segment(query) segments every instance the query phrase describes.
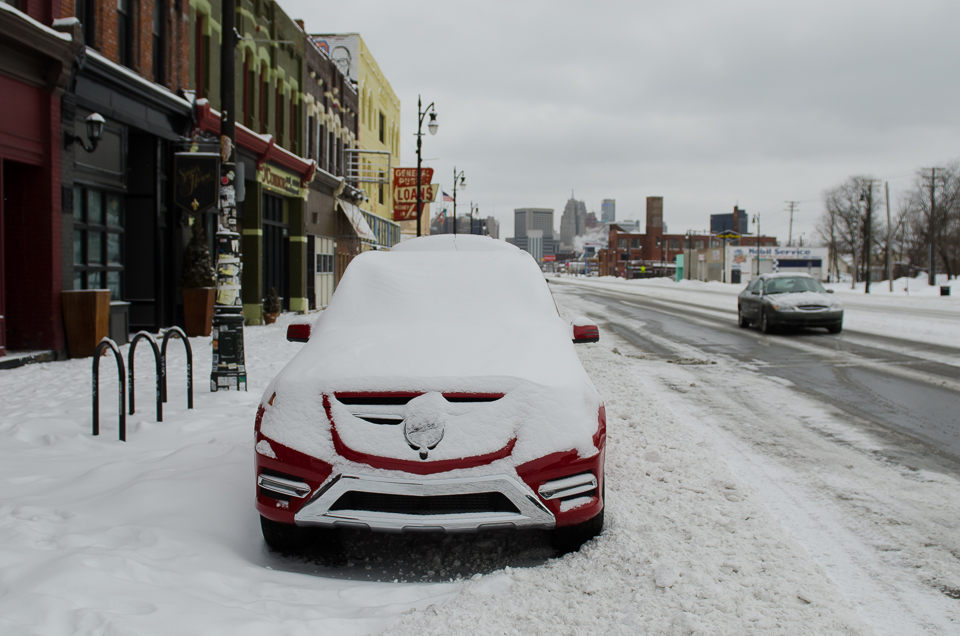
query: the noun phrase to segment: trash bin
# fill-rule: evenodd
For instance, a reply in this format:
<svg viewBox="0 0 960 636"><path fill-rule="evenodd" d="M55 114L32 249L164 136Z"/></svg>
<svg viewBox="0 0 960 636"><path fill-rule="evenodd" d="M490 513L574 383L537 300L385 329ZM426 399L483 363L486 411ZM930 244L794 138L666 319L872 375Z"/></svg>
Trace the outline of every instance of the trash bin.
<svg viewBox="0 0 960 636"><path fill-rule="evenodd" d="M943 285L941 286L940 287L940 295L943 296L948 296L952 295L950 293L951 289L949 286Z"/></svg>

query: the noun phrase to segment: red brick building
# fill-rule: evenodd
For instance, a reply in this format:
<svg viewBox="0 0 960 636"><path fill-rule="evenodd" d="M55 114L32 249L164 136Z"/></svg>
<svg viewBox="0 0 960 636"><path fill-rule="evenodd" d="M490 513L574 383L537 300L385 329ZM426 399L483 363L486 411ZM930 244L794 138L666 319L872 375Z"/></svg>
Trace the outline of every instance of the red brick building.
<svg viewBox="0 0 960 636"><path fill-rule="evenodd" d="M676 256L683 255L691 261L698 261L699 257L707 251L722 248L723 241L713 235L663 234L663 197L647 197L645 233L632 233L625 231L615 223L610 225L607 248L597 253L600 276L615 276L629 279L668 276L673 276L676 271ZM778 243L775 237L761 237L746 235L730 243L736 246L774 246ZM742 210L735 209L734 219L737 213L744 214ZM688 265L687 278L692 273Z"/></svg>
<svg viewBox="0 0 960 636"><path fill-rule="evenodd" d="M61 256L60 216L61 212L60 163L62 149L60 98L68 83L72 62L80 46L49 27L59 15L59 3L52 0L20 0L0 4L0 357L10 350L63 349L64 338L60 316Z"/></svg>
<svg viewBox="0 0 960 636"><path fill-rule="evenodd" d="M600 276L616 276L626 278L638 278L671 275L675 268L673 264L676 256L684 252L686 235L671 235L663 233L663 197L654 196L646 198L646 218L645 233L628 233L615 223L610 225L607 249L600 250L598 257Z"/></svg>

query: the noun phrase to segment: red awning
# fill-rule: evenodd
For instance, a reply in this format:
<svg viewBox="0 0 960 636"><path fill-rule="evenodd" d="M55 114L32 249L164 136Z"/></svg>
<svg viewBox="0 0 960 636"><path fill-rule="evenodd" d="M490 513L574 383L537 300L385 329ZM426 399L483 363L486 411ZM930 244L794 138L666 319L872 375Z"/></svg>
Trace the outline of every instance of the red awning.
<svg viewBox="0 0 960 636"><path fill-rule="evenodd" d="M306 160L283 148L276 146L272 135L261 135L238 123L235 127L236 141L237 146L252 152L257 155L257 170L263 163L268 161L301 176L301 187L305 187L313 178L316 168L316 162L312 160ZM199 98L196 102L196 118L198 130L211 133L220 136L220 113L212 108L208 100Z"/></svg>

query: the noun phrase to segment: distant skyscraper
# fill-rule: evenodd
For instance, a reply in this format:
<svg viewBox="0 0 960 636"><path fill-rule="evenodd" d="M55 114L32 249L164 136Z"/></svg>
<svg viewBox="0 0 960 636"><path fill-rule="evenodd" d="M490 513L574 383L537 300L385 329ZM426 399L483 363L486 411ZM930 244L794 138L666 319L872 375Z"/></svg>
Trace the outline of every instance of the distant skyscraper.
<svg viewBox="0 0 960 636"><path fill-rule="evenodd" d="M601 220L605 222L615 222L616 220L615 199L603 199L601 207Z"/></svg>
<svg viewBox="0 0 960 636"><path fill-rule="evenodd" d="M584 201L578 201L571 197L568 201L563 212L560 223L560 241L561 249L565 251L569 251L573 249L574 241L574 236L581 236L585 233L587 214L586 207Z"/></svg>
<svg viewBox="0 0 960 636"><path fill-rule="evenodd" d="M532 253L529 237L534 236L533 246L540 256L556 254L559 242L554 239L553 214L555 210L546 208L520 208L515 210L515 222L514 237L506 239L508 242L520 248Z"/></svg>

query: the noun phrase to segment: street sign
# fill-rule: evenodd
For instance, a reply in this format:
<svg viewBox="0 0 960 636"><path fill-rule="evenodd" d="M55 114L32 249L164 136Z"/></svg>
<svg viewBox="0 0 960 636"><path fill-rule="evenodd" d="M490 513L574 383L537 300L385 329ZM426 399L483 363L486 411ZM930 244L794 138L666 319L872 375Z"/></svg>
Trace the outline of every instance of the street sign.
<svg viewBox="0 0 960 636"><path fill-rule="evenodd" d="M735 240L741 238L741 234L730 230L726 230L717 234L717 238L724 240Z"/></svg>
<svg viewBox="0 0 960 636"><path fill-rule="evenodd" d="M416 206L416 199L415 195L411 200L397 200L397 192L395 189L394 202L394 221L398 221L416 219L417 215L415 210ZM421 199L421 204L425 205L433 201L436 197L439 186L438 184L425 184L421 189L422 194ZM415 193L416 189L413 187L408 189Z"/></svg>
<svg viewBox="0 0 960 636"><path fill-rule="evenodd" d="M409 188L412 195L408 200L416 200L417 169L405 167L403 168L393 168L392 184L394 192L394 198L396 199L397 190L401 188ZM421 186L431 183L434 171L433 168L421 168L421 176L420 180Z"/></svg>
<svg viewBox="0 0 960 636"><path fill-rule="evenodd" d="M417 180L417 168L393 168L392 188L394 207L394 221L416 219L418 215L416 210L417 190L416 186ZM421 203L427 203L435 201L439 185L430 183L434 172L433 168L421 168L420 176L421 190Z"/></svg>
<svg viewBox="0 0 960 636"><path fill-rule="evenodd" d="M545 262L555 262L556 260L556 255L545 255L541 259Z"/></svg>

